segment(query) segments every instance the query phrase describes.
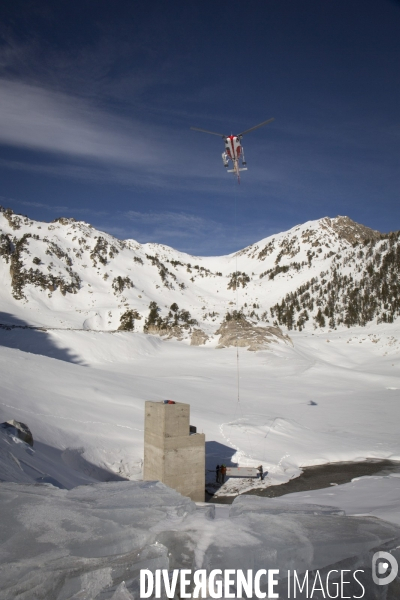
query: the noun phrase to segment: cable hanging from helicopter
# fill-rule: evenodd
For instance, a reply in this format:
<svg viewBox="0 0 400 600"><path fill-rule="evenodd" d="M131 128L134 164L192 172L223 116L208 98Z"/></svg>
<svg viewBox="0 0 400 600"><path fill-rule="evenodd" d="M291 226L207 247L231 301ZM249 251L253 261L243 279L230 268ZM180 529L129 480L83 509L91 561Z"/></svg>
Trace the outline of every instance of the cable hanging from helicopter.
<svg viewBox="0 0 400 600"><path fill-rule="evenodd" d="M192 130L219 136L224 140L225 148L222 154L222 160L225 168L229 167L229 160L232 161L233 167L232 169L228 169L228 171L236 174L239 184L240 182L240 171L244 171L247 170L243 148L241 141L243 136L275 120L271 118L259 124L236 135L231 135L229 136L199 128L191 127ZM240 159L242 161L242 165L240 168Z"/></svg>

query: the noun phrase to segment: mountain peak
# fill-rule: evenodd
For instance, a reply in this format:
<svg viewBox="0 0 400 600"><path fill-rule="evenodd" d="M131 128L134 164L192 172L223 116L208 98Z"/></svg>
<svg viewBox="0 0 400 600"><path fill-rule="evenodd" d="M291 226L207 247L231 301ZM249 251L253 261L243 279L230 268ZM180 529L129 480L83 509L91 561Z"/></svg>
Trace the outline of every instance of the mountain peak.
<svg viewBox="0 0 400 600"><path fill-rule="evenodd" d="M380 232L358 223L346 216L338 216L332 219L331 220L328 216L321 220L321 223L326 224L332 228L339 236L341 238L346 240L353 245L354 244L372 240L377 240L381 239L382 235Z"/></svg>

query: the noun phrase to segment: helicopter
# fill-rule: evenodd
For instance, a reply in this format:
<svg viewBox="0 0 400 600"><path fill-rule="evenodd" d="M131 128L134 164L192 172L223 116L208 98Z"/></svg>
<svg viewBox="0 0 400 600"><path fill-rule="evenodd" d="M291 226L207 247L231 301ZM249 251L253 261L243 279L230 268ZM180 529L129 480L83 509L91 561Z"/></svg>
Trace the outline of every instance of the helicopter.
<svg viewBox="0 0 400 600"><path fill-rule="evenodd" d="M222 160L225 168L228 168L229 164L229 160L231 160L233 164L233 168L228 170L227 172L231 172L236 174L239 184L240 182L240 171L244 171L247 170L245 157L241 143L241 140L244 135L261 127L275 120L271 118L259 124L236 135L231 135L229 136L199 128L191 127L192 130L219 136L223 138L225 146L224 152L222 154ZM242 162L242 167L240 167L239 162L240 158Z"/></svg>

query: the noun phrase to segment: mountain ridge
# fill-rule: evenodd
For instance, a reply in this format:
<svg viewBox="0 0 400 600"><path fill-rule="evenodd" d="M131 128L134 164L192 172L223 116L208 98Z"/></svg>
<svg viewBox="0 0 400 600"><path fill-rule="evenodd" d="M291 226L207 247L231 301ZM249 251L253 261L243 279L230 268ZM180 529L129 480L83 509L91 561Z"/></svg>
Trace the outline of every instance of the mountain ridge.
<svg viewBox="0 0 400 600"><path fill-rule="evenodd" d="M371 321L392 322L400 313L398 280L400 265L400 232L384 234L353 221L347 216L328 217L298 225L287 231L266 238L232 254L218 257L196 257L161 244L152 243L142 244L132 239L120 240L81 221L61 217L50 223L38 222L0 207L0 277L2 282L0 300L3 312L37 326L106 330L132 330L153 333L194 343L218 345L218 329L232 317L255 328L282 327L286 330L364 325Z"/></svg>

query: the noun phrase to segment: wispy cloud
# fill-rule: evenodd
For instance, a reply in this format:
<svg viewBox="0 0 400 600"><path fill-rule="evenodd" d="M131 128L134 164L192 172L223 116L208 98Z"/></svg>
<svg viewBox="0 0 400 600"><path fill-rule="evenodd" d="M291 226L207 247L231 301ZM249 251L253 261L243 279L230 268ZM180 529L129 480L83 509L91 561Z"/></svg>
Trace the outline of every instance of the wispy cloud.
<svg viewBox="0 0 400 600"><path fill-rule="evenodd" d="M30 208L42 209L52 211L70 211L69 207L65 205L52 205L44 203L38 202L20 201L16 200L12 200L12 204L15 205L15 204ZM80 212L86 212L88 209L80 209Z"/></svg>
<svg viewBox="0 0 400 600"><path fill-rule="evenodd" d="M20 82L2 80L0 86L0 143L25 148L83 158L90 160L116 163L124 165L139 165L148 164L154 157L154 150L146 138L144 127L138 123L105 112L82 99Z"/></svg>
<svg viewBox="0 0 400 600"><path fill-rule="evenodd" d="M203 217L182 212L175 212L169 211L153 212L128 211L108 216L107 220L95 219L95 226L100 229L122 239L133 239L141 243L147 243L152 242L165 244L190 254L203 255L217 255L231 253L279 231L279 227L266 226L261 223L255 227L254 223L235 225L216 221L211 218Z"/></svg>
<svg viewBox="0 0 400 600"><path fill-rule="evenodd" d="M35 202L16 200L12 200L13 204L21 205L27 207L37 208L52 212L54 215L54 212L63 213L59 216L61 216L65 213L76 215L88 215L92 218L105 217L110 214L105 210L101 211L93 209L86 207L73 207L66 205L57 205L39 202Z"/></svg>
<svg viewBox="0 0 400 600"><path fill-rule="evenodd" d="M191 253L196 249L209 247L209 239L218 239L223 235L224 227L212 219L186 213L169 211L153 212L126 211L111 215L105 222L101 219L96 221L97 226L118 237L134 239L142 243L154 242L166 244Z"/></svg>
<svg viewBox="0 0 400 600"><path fill-rule="evenodd" d="M219 162L201 166L207 156L202 143L189 132L189 128L176 130L168 123L163 125L118 115L116 111L107 111L97 106L93 99L79 97L31 84L1 79L0 84L0 144L26 151L23 158L0 159L0 167L9 169L54 177L97 182L112 182L124 185L154 189L189 190L195 186L199 191L224 193L223 176ZM216 147L216 158L219 153Z"/></svg>
<svg viewBox="0 0 400 600"><path fill-rule="evenodd" d="M137 211L128 211L124 214L126 218L136 223L143 225L170 227L171 226L188 230L199 229L209 226L210 220L202 218L202 217L185 213L165 212L149 212L145 213Z"/></svg>
<svg viewBox="0 0 400 600"><path fill-rule="evenodd" d="M231 177L223 171L218 140L186 130L177 130L170 124L147 123L100 108L91 97L83 98L37 85L3 79L0 82L0 144L31 151L29 159L0 159L0 167L60 178L88 181L96 183L111 182L137 188L185 192L194 190L207 194L228 195L232 193ZM341 173L358 168L355 159L344 152L331 152L321 142L321 135L314 125L308 129L295 123L275 125L266 138L254 138L250 145L249 182L254 196L264 195L266 189L290 197L308 191L318 177L323 184L333 169ZM325 127L324 131L334 146L338 141L334 128L328 132ZM271 141L274 130L280 137ZM365 158L360 165L360 170L365 167ZM377 170L380 166L372 164L371 168Z"/></svg>
<svg viewBox="0 0 400 600"><path fill-rule="evenodd" d="M93 164L89 166L79 165L65 161L61 161L57 164L50 164L8 159L0 159L0 168L26 172L28 173L42 175L59 178L99 182L110 181L110 175L109 170Z"/></svg>

